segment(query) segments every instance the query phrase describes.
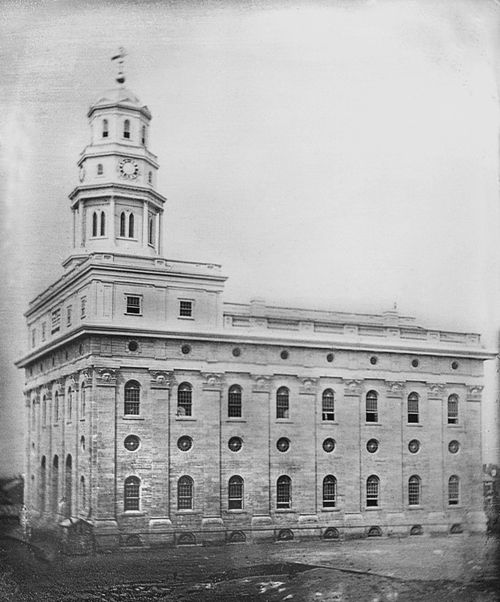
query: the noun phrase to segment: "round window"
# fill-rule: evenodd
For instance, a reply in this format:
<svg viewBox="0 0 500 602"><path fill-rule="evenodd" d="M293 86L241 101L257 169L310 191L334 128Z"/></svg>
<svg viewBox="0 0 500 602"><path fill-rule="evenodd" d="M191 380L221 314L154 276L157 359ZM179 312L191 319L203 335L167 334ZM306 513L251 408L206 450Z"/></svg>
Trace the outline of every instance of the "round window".
<svg viewBox="0 0 500 602"><path fill-rule="evenodd" d="M233 347L232 353L234 357L239 357L241 354L241 349L239 347L235 347L234 349Z"/></svg>
<svg viewBox="0 0 500 602"><path fill-rule="evenodd" d="M419 365L419 360L417 359L413 359L411 363L412 367L417 368Z"/></svg>
<svg viewBox="0 0 500 602"><path fill-rule="evenodd" d="M191 348L190 345L186 344L184 345L182 345L181 350L182 354L188 354L191 352Z"/></svg>
<svg viewBox="0 0 500 602"><path fill-rule="evenodd" d="M135 451L139 448L140 442L140 438L135 435L130 435L125 438L124 443L125 448L129 451Z"/></svg>
<svg viewBox="0 0 500 602"><path fill-rule="evenodd" d="M327 452L332 452L335 448L335 440L331 438L326 438L323 442L322 446L324 451Z"/></svg>
<svg viewBox="0 0 500 602"><path fill-rule="evenodd" d="M282 350L280 354L281 359L285 359L284 360L288 359L289 355L289 352L286 350Z"/></svg>
<svg viewBox="0 0 500 602"><path fill-rule="evenodd" d="M191 437L187 436L183 436L178 439L177 443L178 449L185 452L190 450L192 446L192 441Z"/></svg>
<svg viewBox="0 0 500 602"><path fill-rule="evenodd" d="M327 361L328 362L330 363L334 361L334 354L332 353L328 353L326 357Z"/></svg>
<svg viewBox="0 0 500 602"><path fill-rule="evenodd" d="M366 447L368 452L373 453L374 453L378 450L379 444L377 440L375 439L370 439L367 443Z"/></svg>
<svg viewBox="0 0 500 602"><path fill-rule="evenodd" d="M228 446L231 451L235 452L239 451L242 447L242 439L239 437L234 436L236 437L231 437L228 442Z"/></svg>
<svg viewBox="0 0 500 602"><path fill-rule="evenodd" d="M376 365L378 361L378 358L375 356L371 356L370 358L370 362L372 365Z"/></svg>
<svg viewBox="0 0 500 602"><path fill-rule="evenodd" d="M450 452L451 453L455 454L456 453L459 451L460 445L458 441L454 440L453 440L449 442L448 448Z"/></svg>
<svg viewBox="0 0 500 602"><path fill-rule="evenodd" d="M277 449L281 452L285 452L289 449L290 445L290 440L284 437L280 438L277 442Z"/></svg>
<svg viewBox="0 0 500 602"><path fill-rule="evenodd" d="M453 361L451 365L452 369L454 370L458 369L459 365L460 364L456 361Z"/></svg>
<svg viewBox="0 0 500 602"><path fill-rule="evenodd" d="M411 440L408 445L408 448L411 453L416 453L419 451L420 447L420 443L418 440L414 439L415 440Z"/></svg>
<svg viewBox="0 0 500 602"><path fill-rule="evenodd" d="M138 350L138 342L134 340L128 342L128 350L132 352L134 352Z"/></svg>

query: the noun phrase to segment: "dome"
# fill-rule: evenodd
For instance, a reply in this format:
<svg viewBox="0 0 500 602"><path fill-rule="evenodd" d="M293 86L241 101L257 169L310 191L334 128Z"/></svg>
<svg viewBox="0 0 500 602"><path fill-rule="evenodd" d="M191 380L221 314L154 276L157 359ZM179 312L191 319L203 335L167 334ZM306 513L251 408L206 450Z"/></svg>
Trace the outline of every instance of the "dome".
<svg viewBox="0 0 500 602"><path fill-rule="evenodd" d="M107 90L97 98L95 102L93 102L89 110L88 115L89 117L96 109L118 106L138 110L144 113L147 117L151 117L149 110L146 105L142 105L138 97L126 87L121 86L120 86Z"/></svg>

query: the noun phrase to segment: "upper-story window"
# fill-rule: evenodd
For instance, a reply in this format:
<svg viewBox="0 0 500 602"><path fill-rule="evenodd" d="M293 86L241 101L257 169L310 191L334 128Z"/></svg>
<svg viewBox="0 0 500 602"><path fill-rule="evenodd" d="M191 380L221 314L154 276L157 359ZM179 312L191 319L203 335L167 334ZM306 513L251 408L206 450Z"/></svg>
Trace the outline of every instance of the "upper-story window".
<svg viewBox="0 0 500 602"><path fill-rule="evenodd" d="M367 393L366 398L366 422L378 422L378 395L376 391L372 390Z"/></svg>
<svg viewBox="0 0 500 602"><path fill-rule="evenodd" d="M105 236L106 218L105 212L103 211L101 211L100 218L100 234L101 236Z"/></svg>
<svg viewBox="0 0 500 602"><path fill-rule="evenodd" d="M448 505L459 505L459 478L457 475L453 475L449 478L448 485Z"/></svg>
<svg viewBox="0 0 500 602"><path fill-rule="evenodd" d="M130 139L130 121L127 119L126 119L123 124L123 138Z"/></svg>
<svg viewBox="0 0 500 602"><path fill-rule="evenodd" d="M420 499L421 481L419 475L413 475L409 478L408 485L408 505L420 505Z"/></svg>
<svg viewBox="0 0 500 602"><path fill-rule="evenodd" d="M129 238L133 238L134 236L134 214L132 213L130 213L128 221L129 222L128 227L128 236Z"/></svg>
<svg viewBox="0 0 500 602"><path fill-rule="evenodd" d="M447 420L448 424L458 424L458 396L455 394L453 394L448 397L447 406Z"/></svg>
<svg viewBox="0 0 500 602"><path fill-rule="evenodd" d="M97 212L94 211L92 217L92 236L95 237L98 235L98 217Z"/></svg>
<svg viewBox="0 0 500 602"><path fill-rule="evenodd" d="M242 413L242 388L238 385L233 385L229 388L228 395L228 417L233 418L237 418L241 417Z"/></svg>
<svg viewBox="0 0 500 602"><path fill-rule="evenodd" d="M326 389L322 395L322 421L335 421L334 402L334 393L332 389Z"/></svg>
<svg viewBox="0 0 500 602"><path fill-rule="evenodd" d="M44 322L43 321L41 326L42 330L42 341L45 341L46 339L46 323Z"/></svg>
<svg viewBox="0 0 500 602"><path fill-rule="evenodd" d="M103 165L104 164L101 163L97 164L97 175L103 175L104 170L103 169Z"/></svg>
<svg viewBox="0 0 500 602"><path fill-rule="evenodd" d="M235 475L230 478L228 482L228 510L239 510L243 509L243 497L244 483L243 479L239 475Z"/></svg>
<svg viewBox="0 0 500 602"><path fill-rule="evenodd" d="M152 173L153 172L149 171L148 176L148 183L151 184L152 184Z"/></svg>
<svg viewBox="0 0 500 602"><path fill-rule="evenodd" d="M139 477L131 476L125 479L124 486L124 511L136 511L140 509L140 485L141 483Z"/></svg>
<svg viewBox="0 0 500 602"><path fill-rule="evenodd" d="M35 347L36 343L36 329L32 329L31 334L31 343L32 347Z"/></svg>
<svg viewBox="0 0 500 602"><path fill-rule="evenodd" d="M179 300L179 317L193 317L193 301L191 300Z"/></svg>
<svg viewBox="0 0 500 602"><path fill-rule="evenodd" d="M130 380L125 384L124 391L124 415L140 415L140 384L134 380Z"/></svg>
<svg viewBox="0 0 500 602"><path fill-rule="evenodd" d="M419 396L415 391L409 394L407 401L407 415L408 423L419 423Z"/></svg>
<svg viewBox="0 0 500 602"><path fill-rule="evenodd" d="M55 333L55 332L59 331L61 322L61 310L60 308L53 311L52 310L51 319L51 333Z"/></svg>
<svg viewBox="0 0 500 602"><path fill-rule="evenodd" d="M59 393L60 392L56 391L54 397L54 416L53 418L56 423L59 421Z"/></svg>
<svg viewBox="0 0 500 602"><path fill-rule="evenodd" d="M286 387L281 387L277 390L276 397L276 418L289 418L289 389Z"/></svg>
<svg viewBox="0 0 500 602"><path fill-rule="evenodd" d="M367 478L366 484L366 506L368 507L379 506L379 486L380 480L376 475L372 475Z"/></svg>
<svg viewBox="0 0 500 602"><path fill-rule="evenodd" d="M178 481L177 486L177 504L178 510L193 510L193 479L187 475L183 475Z"/></svg>
<svg viewBox="0 0 500 602"><path fill-rule="evenodd" d="M67 326L70 327L72 323L72 307L70 304L67 308L66 312Z"/></svg>
<svg viewBox="0 0 500 602"><path fill-rule="evenodd" d="M85 318L86 316L87 299L86 297L82 297L81 300L81 319Z"/></svg>
<svg viewBox="0 0 500 602"><path fill-rule="evenodd" d="M102 137L104 138L108 137L109 133L108 119L104 119L102 123Z"/></svg>
<svg viewBox="0 0 500 602"><path fill-rule="evenodd" d="M148 221L148 243L151 245L155 244L154 243L154 220L152 216L149 216Z"/></svg>
<svg viewBox="0 0 500 602"><path fill-rule="evenodd" d="M177 395L177 416L192 416L192 387L190 383L185 382L179 385Z"/></svg>
<svg viewBox="0 0 500 602"><path fill-rule="evenodd" d="M142 310L141 303L142 299L140 296L130 295L126 295L126 314L142 315Z"/></svg>
<svg viewBox="0 0 500 602"><path fill-rule="evenodd" d="M141 131L141 143L144 145L146 145L146 126L143 125Z"/></svg>
<svg viewBox="0 0 500 602"><path fill-rule="evenodd" d="M336 503L336 487L337 483L336 478L332 475L327 475L323 480L323 507L335 507Z"/></svg>
<svg viewBox="0 0 500 602"><path fill-rule="evenodd" d="M291 478L286 475L281 475L277 480L277 492L276 507L279 509L287 509L291 508L292 497L292 493L291 489L292 485Z"/></svg>
<svg viewBox="0 0 500 602"><path fill-rule="evenodd" d="M67 405L66 418L67 422L71 422L72 418L73 406L73 390L70 386L67 391Z"/></svg>

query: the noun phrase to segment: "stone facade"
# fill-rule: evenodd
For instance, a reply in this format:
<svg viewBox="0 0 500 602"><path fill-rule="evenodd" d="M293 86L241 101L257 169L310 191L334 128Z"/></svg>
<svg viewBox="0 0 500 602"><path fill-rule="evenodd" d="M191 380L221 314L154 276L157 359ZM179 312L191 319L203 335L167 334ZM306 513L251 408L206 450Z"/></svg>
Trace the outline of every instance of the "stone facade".
<svg viewBox="0 0 500 602"><path fill-rule="evenodd" d="M381 314L354 314L267 306L261 299L244 305L223 302L224 277L218 265L173 261L161 257L164 198L155 191L157 160L147 148L146 129L152 115L122 86L98 99L88 112L93 141L80 157L81 182L70 195L75 227L74 251L64 263L65 274L32 302L27 313L30 350L18 364L26 370L27 446L27 498L34 527L54 529L66 519L81 519L90 525L100 549L126 545L156 545L312 537L349 537L485 529L482 501L481 420L482 362L490 357L475 334L427 330L394 310ZM127 119L129 136L121 141L123 123Z"/></svg>

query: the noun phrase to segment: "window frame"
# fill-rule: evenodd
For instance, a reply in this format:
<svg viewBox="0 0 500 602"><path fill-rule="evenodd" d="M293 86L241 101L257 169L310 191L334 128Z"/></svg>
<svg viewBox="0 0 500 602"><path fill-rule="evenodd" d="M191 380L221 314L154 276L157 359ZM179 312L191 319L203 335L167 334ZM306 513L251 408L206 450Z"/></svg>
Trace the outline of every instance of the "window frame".
<svg viewBox="0 0 500 602"><path fill-rule="evenodd" d="M143 299L142 295L130 294L125 294L125 315L142 316L143 314ZM137 312L136 310L131 308L137 308L138 310ZM137 304L136 302L131 300L137 300Z"/></svg>
<svg viewBox="0 0 500 602"><path fill-rule="evenodd" d="M376 475L370 475L366 481L366 507L369 508L373 507L377 509L380 505L380 478Z"/></svg>
<svg viewBox="0 0 500 602"><path fill-rule="evenodd" d="M449 477L448 482L447 492L448 496L448 506L460 506L460 477L455 474Z"/></svg>
<svg viewBox="0 0 500 602"><path fill-rule="evenodd" d="M240 510L244 510L244 479L239 475L234 475L228 479L228 511Z"/></svg>
<svg viewBox="0 0 500 602"><path fill-rule="evenodd" d="M365 422L370 423L378 423L379 421L378 395L378 392L374 390L371 390L366 393L365 400Z"/></svg>
<svg viewBox="0 0 500 602"><path fill-rule="evenodd" d="M328 388L323 391L322 396L322 421L335 421L335 394L332 388Z"/></svg>
<svg viewBox="0 0 500 602"><path fill-rule="evenodd" d="M179 303L178 310L178 319L194 319L194 299L186 299L178 299Z"/></svg>
<svg viewBox="0 0 500 602"><path fill-rule="evenodd" d="M177 389L177 411L176 413L177 417L192 417L193 401L193 389L192 384L186 381L181 383L180 383Z"/></svg>
<svg viewBox="0 0 500 602"><path fill-rule="evenodd" d="M136 379L130 379L124 384L123 395L124 404L123 407L124 416L140 416L141 398L141 385Z"/></svg>
<svg viewBox="0 0 500 602"><path fill-rule="evenodd" d="M109 124L107 119L103 119L102 124L101 137L104 138L108 138L109 136Z"/></svg>
<svg viewBox="0 0 500 602"><path fill-rule="evenodd" d="M125 119L123 122L122 138L130 140L131 138L131 128L130 119Z"/></svg>
<svg viewBox="0 0 500 602"><path fill-rule="evenodd" d="M331 474L327 474L323 479L322 484L322 505L323 509L328 509L336 507L337 499L337 480L335 476Z"/></svg>
<svg viewBox="0 0 500 602"><path fill-rule="evenodd" d="M420 397L418 393L413 391L407 396L407 424L420 424Z"/></svg>
<svg viewBox="0 0 500 602"><path fill-rule="evenodd" d="M177 511L192 511L194 506L194 482L192 478L188 475L182 475L177 482Z"/></svg>
<svg viewBox="0 0 500 602"><path fill-rule="evenodd" d="M228 418L242 418L242 388L239 384L234 384L229 387L228 392L228 410L227 414Z"/></svg>
<svg viewBox="0 0 500 602"><path fill-rule="evenodd" d="M292 507L292 482L291 478L287 475L282 475L277 478L276 484L276 510L290 510Z"/></svg>
<svg viewBox="0 0 500 602"><path fill-rule="evenodd" d="M140 511L141 501L141 479L134 475L129 475L124 482L123 498L124 508L124 512L135 512Z"/></svg>
<svg viewBox="0 0 500 602"><path fill-rule="evenodd" d="M453 393L448 396L447 403L447 424L451 425L455 425L459 424L459 398L457 394Z"/></svg>
<svg viewBox="0 0 500 602"><path fill-rule="evenodd" d="M417 475L411 475L408 480L408 506L419 506L421 502L421 478Z"/></svg>
<svg viewBox="0 0 500 602"><path fill-rule="evenodd" d="M290 392L289 388L285 386L280 386L276 391L276 419L289 419L290 413Z"/></svg>

